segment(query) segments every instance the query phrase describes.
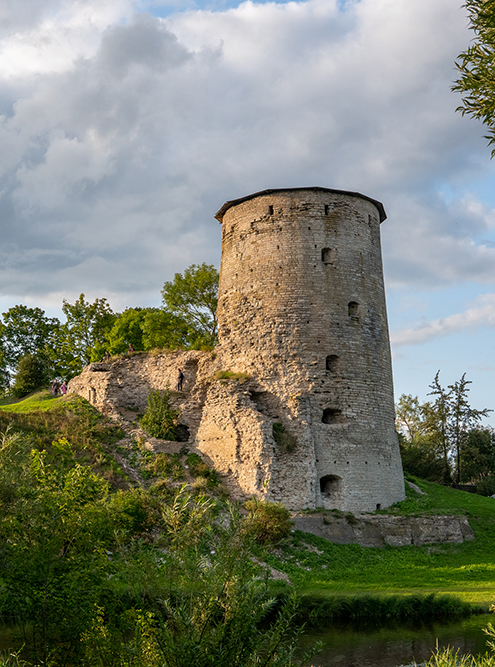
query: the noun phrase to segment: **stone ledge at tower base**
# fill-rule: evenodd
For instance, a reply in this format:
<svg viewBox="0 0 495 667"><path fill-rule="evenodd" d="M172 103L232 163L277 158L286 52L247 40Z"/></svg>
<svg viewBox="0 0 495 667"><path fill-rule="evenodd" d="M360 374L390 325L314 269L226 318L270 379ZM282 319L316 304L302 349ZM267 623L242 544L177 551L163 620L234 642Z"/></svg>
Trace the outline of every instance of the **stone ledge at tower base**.
<svg viewBox="0 0 495 667"><path fill-rule="evenodd" d="M341 544L358 544L365 547L404 546L420 546L437 543L460 543L474 539L475 535L466 518L461 516L435 516L421 517L373 515L352 515L351 523L346 517L297 515L293 518L296 529L321 537L330 542Z"/></svg>

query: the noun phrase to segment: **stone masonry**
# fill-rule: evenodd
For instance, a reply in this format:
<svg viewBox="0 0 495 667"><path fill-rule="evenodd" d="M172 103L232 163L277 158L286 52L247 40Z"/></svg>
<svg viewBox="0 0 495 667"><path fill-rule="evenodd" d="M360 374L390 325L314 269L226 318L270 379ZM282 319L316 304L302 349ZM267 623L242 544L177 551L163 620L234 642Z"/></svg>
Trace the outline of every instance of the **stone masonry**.
<svg viewBox="0 0 495 667"><path fill-rule="evenodd" d="M252 378L249 386L253 415L250 425L259 461L256 482L251 472L251 483L263 484L267 494L291 507L323 507L354 511L382 508L404 498L403 476L394 419L393 385L380 244L380 223L386 218L382 204L359 194L314 187L282 190L268 190L225 204L216 216L223 224L221 271L218 308L219 338L217 354L223 368L248 374ZM229 411L227 396L209 396L196 444L211 457L226 459L226 438L215 431L215 420ZM295 437L298 445L290 452L277 445L272 434L274 421ZM251 451L241 438L243 453ZM234 447L235 437L231 434L229 447ZM244 462L235 469L241 474Z"/></svg>
<svg viewBox="0 0 495 667"><path fill-rule="evenodd" d="M394 418L392 375L380 247L380 223L386 218L382 204L360 194L316 187L279 190L268 190L225 204L215 217L223 224L222 255L218 313L219 345L214 352L178 352L167 355L137 355L111 364L93 364L69 384L69 391L77 391L101 409L110 410L112 405L144 407L149 389L174 388L178 367L182 367L186 376L185 393L172 395L181 412L180 422L189 430L191 444L222 473L232 493L240 497L254 495L282 502L291 509L322 507L354 512L381 509L404 498L404 485ZM237 379L221 379L226 371L237 373Z"/></svg>

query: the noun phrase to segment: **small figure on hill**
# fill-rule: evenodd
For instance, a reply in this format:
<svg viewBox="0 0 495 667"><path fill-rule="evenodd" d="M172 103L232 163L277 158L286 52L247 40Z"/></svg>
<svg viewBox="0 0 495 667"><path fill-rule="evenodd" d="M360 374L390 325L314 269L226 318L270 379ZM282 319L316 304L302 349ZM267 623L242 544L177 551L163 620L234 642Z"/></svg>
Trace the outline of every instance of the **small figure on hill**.
<svg viewBox="0 0 495 667"><path fill-rule="evenodd" d="M128 352L134 352L135 350L132 344L133 343L129 343L128 348Z"/></svg>
<svg viewBox="0 0 495 667"><path fill-rule="evenodd" d="M109 350L106 350L104 355L102 361L108 361L110 359L110 355L108 351Z"/></svg>
<svg viewBox="0 0 495 667"><path fill-rule="evenodd" d="M179 369L177 385L177 391L182 391L183 389L183 385L184 375L181 369Z"/></svg>
<svg viewBox="0 0 495 667"><path fill-rule="evenodd" d="M55 397L57 397L60 386L57 380L58 379L55 379L52 384L52 392Z"/></svg>
<svg viewBox="0 0 495 667"><path fill-rule="evenodd" d="M67 386L65 381L64 380L60 387L60 391L62 395L66 395L67 391Z"/></svg>

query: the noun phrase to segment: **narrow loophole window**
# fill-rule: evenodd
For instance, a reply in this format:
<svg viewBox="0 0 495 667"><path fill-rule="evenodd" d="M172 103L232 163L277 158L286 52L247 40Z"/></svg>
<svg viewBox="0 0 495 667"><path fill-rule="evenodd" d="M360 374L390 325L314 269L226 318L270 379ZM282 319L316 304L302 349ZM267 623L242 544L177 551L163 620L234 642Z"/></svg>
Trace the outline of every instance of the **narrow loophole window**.
<svg viewBox="0 0 495 667"><path fill-rule="evenodd" d="M326 216L328 216L330 211L330 207L327 203L324 207L324 211Z"/></svg>
<svg viewBox="0 0 495 667"><path fill-rule="evenodd" d="M323 248L321 253L321 257L322 261L326 264L333 263L334 259L335 252L333 249L329 248Z"/></svg>
<svg viewBox="0 0 495 667"><path fill-rule="evenodd" d="M359 318L359 305L356 301L352 301L348 303L348 313L350 317L355 318Z"/></svg>
<svg viewBox="0 0 495 667"><path fill-rule="evenodd" d="M333 373L337 372L339 369L339 357L340 356L332 354L334 355L328 355L326 358L326 370L327 370Z"/></svg>
<svg viewBox="0 0 495 667"><path fill-rule="evenodd" d="M273 205L269 205L268 208L268 213L269 215L273 215L274 211L274 209Z"/></svg>

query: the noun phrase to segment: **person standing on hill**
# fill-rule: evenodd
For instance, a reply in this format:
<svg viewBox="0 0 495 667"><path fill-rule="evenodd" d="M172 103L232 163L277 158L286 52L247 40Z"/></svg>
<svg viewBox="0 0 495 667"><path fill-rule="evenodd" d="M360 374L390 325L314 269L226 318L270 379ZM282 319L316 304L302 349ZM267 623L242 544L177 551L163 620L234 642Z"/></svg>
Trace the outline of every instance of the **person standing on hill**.
<svg viewBox="0 0 495 667"><path fill-rule="evenodd" d="M60 391L62 395L66 395L67 391L67 386L65 381L63 381L62 385L60 387Z"/></svg>
<svg viewBox="0 0 495 667"><path fill-rule="evenodd" d="M55 397L59 396L58 395L59 388L60 386L57 380L58 379L55 379L52 384L52 392Z"/></svg>
<svg viewBox="0 0 495 667"><path fill-rule="evenodd" d="M181 369L179 369L178 379L177 384L177 391L182 391L183 389L184 374L183 373Z"/></svg>

